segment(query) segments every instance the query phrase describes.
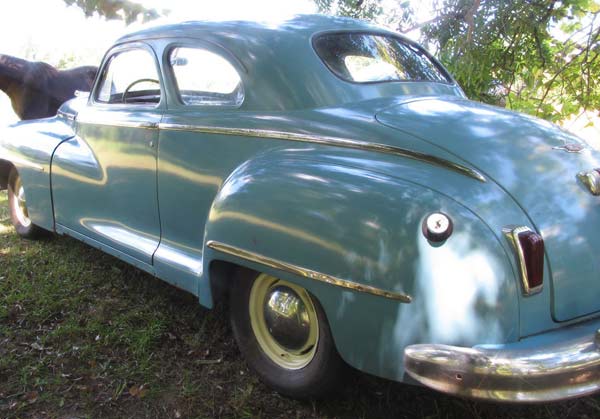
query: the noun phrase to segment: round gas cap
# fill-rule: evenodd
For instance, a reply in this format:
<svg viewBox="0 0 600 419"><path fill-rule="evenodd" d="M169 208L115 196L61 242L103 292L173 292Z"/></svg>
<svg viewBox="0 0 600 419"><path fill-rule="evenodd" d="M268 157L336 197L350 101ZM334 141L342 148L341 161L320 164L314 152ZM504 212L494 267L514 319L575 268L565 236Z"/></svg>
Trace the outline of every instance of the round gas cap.
<svg viewBox="0 0 600 419"><path fill-rule="evenodd" d="M427 240L438 243L447 240L452 233L453 229L453 224L451 219L445 214L441 212L437 212L430 214L424 219L422 227L423 233Z"/></svg>

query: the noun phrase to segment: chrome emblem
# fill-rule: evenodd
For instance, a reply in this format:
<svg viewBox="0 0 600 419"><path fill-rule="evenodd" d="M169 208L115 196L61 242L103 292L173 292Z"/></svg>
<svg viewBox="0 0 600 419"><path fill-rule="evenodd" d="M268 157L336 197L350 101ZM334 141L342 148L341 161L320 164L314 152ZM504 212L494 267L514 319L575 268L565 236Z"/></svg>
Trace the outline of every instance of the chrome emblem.
<svg viewBox="0 0 600 419"><path fill-rule="evenodd" d="M577 177L581 182L593 195L598 196L600 195L600 172L597 170L592 170L588 171L584 171L577 174Z"/></svg>
<svg viewBox="0 0 600 419"><path fill-rule="evenodd" d="M562 146L556 146L552 148L556 150L561 150L565 151L569 153L579 153L584 150L584 146L580 144L576 143L567 143Z"/></svg>

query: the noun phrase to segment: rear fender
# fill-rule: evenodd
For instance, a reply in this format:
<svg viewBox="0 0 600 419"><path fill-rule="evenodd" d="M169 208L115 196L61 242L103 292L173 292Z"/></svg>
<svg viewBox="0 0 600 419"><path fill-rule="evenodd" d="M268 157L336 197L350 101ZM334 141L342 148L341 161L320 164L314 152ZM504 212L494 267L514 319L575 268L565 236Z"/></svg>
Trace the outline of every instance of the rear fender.
<svg viewBox="0 0 600 419"><path fill-rule="evenodd" d="M209 272L211 262L224 260L259 271L267 272L305 287L318 299L324 308L339 352L348 363L359 369L384 377L403 379L402 354L406 345L418 342L430 342L467 345L513 341L518 338L518 302L515 277L506 252L491 229L470 210L449 197L410 181L364 169L308 159L297 159L269 155L246 163L235 171L224 184L215 200L208 219L205 240L204 272ZM423 237L421 226L427 214L441 210L454 220L454 234L441 246L433 246ZM210 281L200 281L200 301L211 301ZM371 290L394 293L390 295L379 295ZM331 285L331 278L346 282ZM400 299L396 296L409 296L412 302Z"/></svg>

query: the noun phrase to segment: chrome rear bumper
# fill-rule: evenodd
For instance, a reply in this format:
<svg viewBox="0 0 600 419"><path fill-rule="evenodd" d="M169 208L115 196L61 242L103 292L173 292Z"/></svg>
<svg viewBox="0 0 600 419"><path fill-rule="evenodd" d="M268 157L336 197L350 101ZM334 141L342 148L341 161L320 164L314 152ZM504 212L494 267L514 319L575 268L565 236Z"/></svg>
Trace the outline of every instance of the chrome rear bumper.
<svg viewBox="0 0 600 419"><path fill-rule="evenodd" d="M467 348L434 344L421 344L408 346L404 353L404 363L406 372L420 383L439 391L455 395L495 401L518 402L535 402L559 400L582 396L600 390L600 330L572 328L567 331L562 330L524 340L516 344L491 347L481 347Z"/></svg>

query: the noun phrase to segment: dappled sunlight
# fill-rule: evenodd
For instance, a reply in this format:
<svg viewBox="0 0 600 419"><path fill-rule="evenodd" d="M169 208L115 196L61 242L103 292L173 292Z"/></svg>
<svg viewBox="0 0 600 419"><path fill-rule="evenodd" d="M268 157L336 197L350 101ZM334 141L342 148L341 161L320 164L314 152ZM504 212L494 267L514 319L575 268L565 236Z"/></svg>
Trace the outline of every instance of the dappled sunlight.
<svg viewBox="0 0 600 419"><path fill-rule="evenodd" d="M419 285L423 298L426 303L431 337L435 341L439 340L447 342L464 340L471 341L477 337L487 336L484 340L497 340L499 336L499 325L497 321L490 324L482 321L477 312L477 305L493 306L497 303L500 281L496 273L501 271L496 262L487 251L473 247L469 235L462 233L454 237L454 247L444 246L435 249L423 240L419 240L419 252L420 256L417 275Z"/></svg>
<svg viewBox="0 0 600 419"><path fill-rule="evenodd" d="M14 229L13 227L8 225L0 224L0 235L8 235L14 233Z"/></svg>
<svg viewBox="0 0 600 419"><path fill-rule="evenodd" d="M594 281L600 268L600 260L596 256L600 238L590 227L600 222L599 202L578 180L577 173L600 167L600 156L578 138L547 121L460 99L440 98L421 100L389 108L377 115L378 120L388 126L410 134L457 156L499 184L529 216L531 225L543 233L549 232L550 236L543 236L551 273L554 318L565 320L597 311L600 305L597 293L572 293L573 289L596 289ZM565 152L568 145L585 146L580 152ZM579 261L576 272L571 264L574 259ZM500 227L514 222L507 219ZM478 206L483 202L479 199L473 200Z"/></svg>
<svg viewBox="0 0 600 419"><path fill-rule="evenodd" d="M8 256L11 252L12 254L12 247L8 247L4 248L0 248L0 255L4 256Z"/></svg>
<svg viewBox="0 0 600 419"><path fill-rule="evenodd" d="M291 239L296 240L301 240L316 245L320 248L335 252L341 255L347 255L347 251L345 247L338 243L327 240L318 235L310 233L303 229L287 226L282 223L275 222L259 217L241 212L229 211L211 211L209 218L209 222L228 221L240 221L250 225L258 226L272 232L282 233L286 235Z"/></svg>
<svg viewBox="0 0 600 419"><path fill-rule="evenodd" d="M413 303L400 306L398 310L394 338L400 348L415 342L430 342L450 344L471 345L487 342L499 342L503 340L507 332L501 323L501 315L497 312L505 297L506 286L512 286L512 277L498 257L475 243L472 238L472 232L463 232L453 235L451 239L440 247L433 247L417 231L418 256L415 268L416 276L416 288L413 298Z"/></svg>
<svg viewBox="0 0 600 419"><path fill-rule="evenodd" d="M452 100L446 100L442 101L433 99L426 99L422 100L416 100L403 105L406 109L429 117L433 117L439 115L443 115L448 116L454 114L458 116L457 114L462 111L461 104Z"/></svg>

